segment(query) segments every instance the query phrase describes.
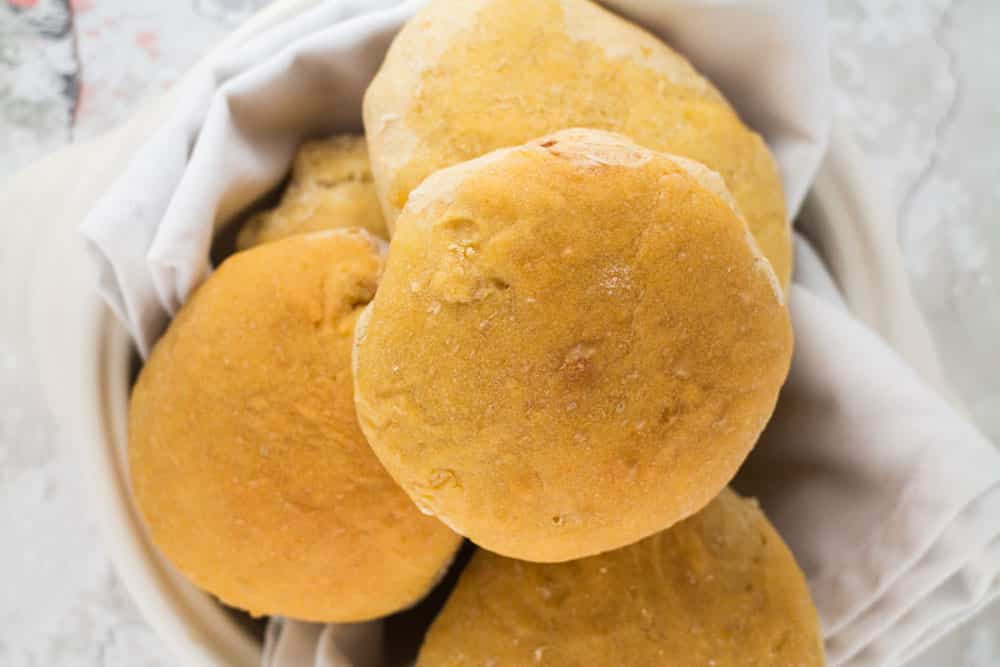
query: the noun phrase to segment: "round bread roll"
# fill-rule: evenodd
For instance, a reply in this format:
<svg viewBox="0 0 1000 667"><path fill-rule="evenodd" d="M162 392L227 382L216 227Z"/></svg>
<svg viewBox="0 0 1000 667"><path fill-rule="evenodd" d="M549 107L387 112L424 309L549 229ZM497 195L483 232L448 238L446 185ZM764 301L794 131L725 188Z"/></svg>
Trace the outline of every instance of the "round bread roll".
<svg viewBox="0 0 1000 667"><path fill-rule="evenodd" d="M787 286L791 273L792 251L782 189L775 162L763 140L745 126L720 93L683 58L652 35L587 0L534 0L528 3L505 0L432 1L400 31L364 98L364 120L376 183L390 229L413 188L434 171L502 147L518 145L548 133L571 127L589 127L622 133L645 147L695 159L722 175L783 286Z"/></svg>
<svg viewBox="0 0 1000 667"><path fill-rule="evenodd" d="M726 490L701 512L668 530L626 548L573 562L554 564L523 563L479 550L462 574L459 583L429 631L419 655L417 667L504 665L671 667L710 665L717 667L821 667L824 663L820 626L804 578L788 548L755 503Z"/></svg>
<svg viewBox="0 0 1000 667"><path fill-rule="evenodd" d="M359 429L353 405L350 360L354 326L362 307L371 299L383 264L375 239L360 231L340 230L290 238L231 256L192 296L154 348L133 390L129 422L129 457L134 495L154 542L175 565L201 587L228 603L257 615L273 614L317 621L359 621L378 617L415 603L435 584L460 544L460 538L434 518L423 516L379 464Z"/></svg>
<svg viewBox="0 0 1000 667"><path fill-rule="evenodd" d="M436 172L413 192L397 226L381 288L357 325L355 359L355 399L362 428L383 464L420 507L487 549L524 560L561 561L622 547L661 530L700 509L730 481L769 418L790 363L793 336L781 289L717 175L691 161L647 150L618 135L591 130L569 130Z"/></svg>
<svg viewBox="0 0 1000 667"><path fill-rule="evenodd" d="M388 238L385 222L374 187L365 139L361 136L344 134L321 140L308 141L301 146L293 163L291 178L277 207L254 215L244 224L237 237L237 249L244 250L253 246L299 234L330 229L359 227L383 238Z"/></svg>

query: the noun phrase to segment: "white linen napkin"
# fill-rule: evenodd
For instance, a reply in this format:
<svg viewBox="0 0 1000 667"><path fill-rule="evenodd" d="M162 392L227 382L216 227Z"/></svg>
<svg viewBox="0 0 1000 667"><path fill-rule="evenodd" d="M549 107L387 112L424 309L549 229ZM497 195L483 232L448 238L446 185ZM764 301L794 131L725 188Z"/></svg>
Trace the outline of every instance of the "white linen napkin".
<svg viewBox="0 0 1000 667"><path fill-rule="evenodd" d="M326 625L275 618L269 622L265 635L265 643L261 660L263 666L304 667L319 665L326 667L356 667L382 664L384 655L382 623L378 621L353 624L332 624Z"/></svg>
<svg viewBox="0 0 1000 667"><path fill-rule="evenodd" d="M829 665L898 665L996 594L999 562L1000 455L926 383L937 383L935 363L906 288L890 219L863 215L856 226L849 216L811 221L807 233L818 255L800 241L795 286L790 298L797 339L793 369L774 420L741 477L739 487L757 495L805 569L824 625ZM394 33L422 2L418 0L327 0L308 7L300 0L278 0L297 9L288 18L199 64L171 95L174 105L167 121L138 149L131 163L81 226L99 270L99 289L146 354L176 310L210 270L209 248L214 231L281 180L297 144L305 137L360 128L360 99ZM827 146L831 107L823 3L752 0L610 0L604 3L666 38L712 78L751 125L764 135L779 160L790 211L798 210ZM338 645L342 632L286 620L272 622L264 655L264 667L287 667L379 664Z"/></svg>
<svg viewBox="0 0 1000 667"><path fill-rule="evenodd" d="M830 665L899 666L1000 592L1000 457L995 448L919 377L883 339L851 317L824 268L811 257L803 257L809 246L799 243L795 281L789 300L797 342L792 367L773 419L736 480L738 490L757 497L805 571L822 620Z"/></svg>

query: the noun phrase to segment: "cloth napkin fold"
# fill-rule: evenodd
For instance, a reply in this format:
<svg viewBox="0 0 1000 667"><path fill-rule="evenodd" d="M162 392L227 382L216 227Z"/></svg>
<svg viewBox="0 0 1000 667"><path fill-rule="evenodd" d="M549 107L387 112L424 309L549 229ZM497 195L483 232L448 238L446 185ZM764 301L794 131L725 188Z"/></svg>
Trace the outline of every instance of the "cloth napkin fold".
<svg viewBox="0 0 1000 667"><path fill-rule="evenodd" d="M789 297L798 341L793 368L774 419L738 480L738 488L758 496L805 570L824 625L829 664L862 667L901 664L995 595L1000 565L1000 454L904 361L926 365L912 353L922 326L904 289L886 290L886 284L905 285L890 219L864 218L847 244L831 244L851 219L813 220L809 242L797 240L796 284ZM360 99L396 30L423 2L390 0L278 0L289 9L267 29L197 65L172 94L169 118L136 152L129 166L86 218L81 228L98 268L99 289L145 355L184 300L210 272L209 249L214 233L238 212L279 183L298 144L307 137L360 128ZM747 121L765 137L779 161L790 212L798 211L826 148L831 109L823 1L787 3L770 0L610 0L604 4L643 25L683 52L722 89ZM378 665L378 653L357 653L359 637L373 647L378 625L325 628L278 618L271 625L263 655L264 667Z"/></svg>
<svg viewBox="0 0 1000 667"><path fill-rule="evenodd" d="M1000 457L995 448L919 377L882 338L852 318L824 268L801 240L796 250L798 265L789 301L796 341L792 368L771 422L735 482L739 491L756 496L794 552L806 575L823 624L830 665L891 666L902 664L1000 593Z"/></svg>

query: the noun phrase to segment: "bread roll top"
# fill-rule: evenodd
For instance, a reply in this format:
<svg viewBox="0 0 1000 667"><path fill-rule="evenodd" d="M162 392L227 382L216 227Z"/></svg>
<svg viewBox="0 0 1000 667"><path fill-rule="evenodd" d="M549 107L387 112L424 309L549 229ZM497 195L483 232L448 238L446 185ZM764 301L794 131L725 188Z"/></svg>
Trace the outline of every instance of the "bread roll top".
<svg viewBox="0 0 1000 667"><path fill-rule="evenodd" d="M225 602L257 615L274 614L315 621L358 621L383 616L415 602L427 592L450 561L461 540L437 520L422 515L382 468L358 427L353 401L350 364L354 327L361 309L374 295L383 264L379 244L364 232L341 230L289 238L233 255L193 294L155 347L138 379L130 401L129 458L134 496L155 543L184 574Z"/></svg>
<svg viewBox="0 0 1000 667"><path fill-rule="evenodd" d="M699 510L729 482L771 415L791 357L791 328L779 285L717 175L700 165L643 148L620 136L591 130L570 130L436 172L413 192L397 226L382 286L357 329L355 392L360 422L377 455L416 503L486 549L525 560L556 561L582 557L635 542Z"/></svg>
<svg viewBox="0 0 1000 667"><path fill-rule="evenodd" d="M443 667L540 664L555 667L587 665L626 665L630 667L690 667L698 664L719 667L821 667L824 663L819 622L804 579L791 553L753 500L744 499L727 489L701 512L669 529L626 548L575 561L556 564L523 563L481 550L474 556L428 634L419 655L416 667Z"/></svg>
<svg viewBox="0 0 1000 667"><path fill-rule="evenodd" d="M467 2L432 0L399 32L364 98L364 119L377 189L391 230L410 193L432 172L503 147L515 146L564 128L587 127L620 133L649 148L694 159L720 174L735 198L759 244L784 286L790 281L792 249L782 189L775 162L763 140L744 125L719 92L684 59L656 37L587 0L471 0Z"/></svg>

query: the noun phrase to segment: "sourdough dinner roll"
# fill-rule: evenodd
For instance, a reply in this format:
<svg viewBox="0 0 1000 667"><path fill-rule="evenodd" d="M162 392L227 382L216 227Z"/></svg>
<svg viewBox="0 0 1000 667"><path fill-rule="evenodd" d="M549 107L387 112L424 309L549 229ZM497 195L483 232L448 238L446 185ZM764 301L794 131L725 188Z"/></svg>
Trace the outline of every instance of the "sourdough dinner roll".
<svg viewBox="0 0 1000 667"><path fill-rule="evenodd" d="M792 251L782 190L775 162L761 138L746 127L719 92L684 59L652 35L586 0L433 0L400 31L364 98L364 119L376 182L390 229L413 188L437 169L569 127L590 127L622 133L643 146L695 159L722 175L783 286L790 281Z"/></svg>
<svg viewBox="0 0 1000 667"><path fill-rule="evenodd" d="M670 529L625 548L581 560L556 564L522 563L480 550L473 558L426 637L416 667L445 667L496 665L683 667L698 665L721 667L821 667L824 663L818 618L801 572L793 557L755 502L726 490L702 511Z"/></svg>
<svg viewBox="0 0 1000 667"><path fill-rule="evenodd" d="M338 135L328 139L308 141L300 147L293 164L291 178L277 207L257 214L245 223L237 238L237 246L240 250L293 235L336 228L359 227L387 239L386 226L374 188L365 139L359 135Z"/></svg>
<svg viewBox="0 0 1000 667"><path fill-rule="evenodd" d="M569 130L437 172L412 194L398 223L381 288L358 325L355 358L355 397L362 428L385 467L422 508L487 549L525 560L558 562L624 546L663 529L703 507L732 478L770 416L790 362L792 336L782 294L769 263L761 256L717 175L690 161L647 150L620 136L592 130Z"/></svg>
<svg viewBox="0 0 1000 667"><path fill-rule="evenodd" d="M192 581L228 603L257 615L274 614L316 621L357 621L378 617L414 603L433 586L459 546L460 538L434 518L423 516L379 464L359 430L353 405L350 364L353 330L362 306L371 299L383 264L377 242L361 231L340 230L290 238L233 255L196 291L156 345L135 386L130 404L129 455L134 496L156 545Z"/></svg>

